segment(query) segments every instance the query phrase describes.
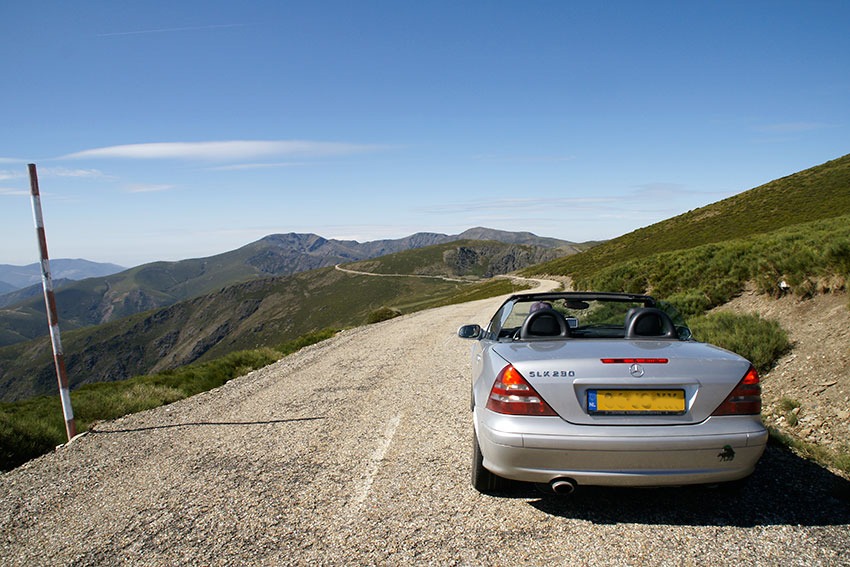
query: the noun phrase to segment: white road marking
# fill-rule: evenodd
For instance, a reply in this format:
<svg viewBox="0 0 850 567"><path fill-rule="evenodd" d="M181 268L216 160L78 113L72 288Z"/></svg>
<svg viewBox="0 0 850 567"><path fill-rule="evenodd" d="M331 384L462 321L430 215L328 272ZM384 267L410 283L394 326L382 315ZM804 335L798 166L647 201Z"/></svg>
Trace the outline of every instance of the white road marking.
<svg viewBox="0 0 850 567"><path fill-rule="evenodd" d="M367 472L361 483L354 492L354 497L349 505L349 515L353 516L358 514L368 496L377 473L386 453L392 442L401 419L401 413L391 419L388 423L383 436L367 463Z"/></svg>

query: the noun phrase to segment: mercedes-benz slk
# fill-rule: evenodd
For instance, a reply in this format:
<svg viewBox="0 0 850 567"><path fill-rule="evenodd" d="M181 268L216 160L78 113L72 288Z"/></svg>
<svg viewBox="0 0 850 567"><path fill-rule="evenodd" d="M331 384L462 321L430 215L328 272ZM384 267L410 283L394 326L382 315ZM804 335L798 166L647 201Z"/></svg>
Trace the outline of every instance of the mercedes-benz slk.
<svg viewBox="0 0 850 567"><path fill-rule="evenodd" d="M473 340L471 402L474 426L472 484L482 493L505 488L504 478L546 485L558 493L568 493L582 485L623 486L661 486L722 483L750 476L764 451L768 435L762 423L759 374L748 360L727 350L694 340L688 328L664 306L648 295L609 293L562 292L518 294L506 299L485 328L473 323L459 328L458 336Z"/></svg>

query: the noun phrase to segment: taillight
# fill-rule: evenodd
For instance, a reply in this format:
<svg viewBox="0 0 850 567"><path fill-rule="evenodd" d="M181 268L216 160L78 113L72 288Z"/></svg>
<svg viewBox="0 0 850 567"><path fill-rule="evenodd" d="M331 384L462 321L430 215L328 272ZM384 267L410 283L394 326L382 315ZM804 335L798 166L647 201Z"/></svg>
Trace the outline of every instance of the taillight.
<svg viewBox="0 0 850 567"><path fill-rule="evenodd" d="M491 390L486 407L491 410L498 413L514 415L556 416L555 412L537 393L525 379L512 365L507 365L499 374Z"/></svg>
<svg viewBox="0 0 850 567"><path fill-rule="evenodd" d="M757 371L751 366L749 370L720 406L713 412L712 416L739 415L747 415L760 414L762 405L760 391L760 380Z"/></svg>

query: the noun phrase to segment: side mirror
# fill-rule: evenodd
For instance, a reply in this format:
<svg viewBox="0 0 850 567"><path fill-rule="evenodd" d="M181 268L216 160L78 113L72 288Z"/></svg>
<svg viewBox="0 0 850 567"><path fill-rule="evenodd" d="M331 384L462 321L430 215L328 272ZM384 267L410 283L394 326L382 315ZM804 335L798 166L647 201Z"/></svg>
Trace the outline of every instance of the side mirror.
<svg viewBox="0 0 850 567"><path fill-rule="evenodd" d="M693 336L691 331L688 327L684 326L676 326L676 328L679 340L685 341L692 340Z"/></svg>
<svg viewBox="0 0 850 567"><path fill-rule="evenodd" d="M468 325L464 325L459 328L457 333L460 338L469 339L480 339L482 335L482 328L477 324L472 324Z"/></svg>

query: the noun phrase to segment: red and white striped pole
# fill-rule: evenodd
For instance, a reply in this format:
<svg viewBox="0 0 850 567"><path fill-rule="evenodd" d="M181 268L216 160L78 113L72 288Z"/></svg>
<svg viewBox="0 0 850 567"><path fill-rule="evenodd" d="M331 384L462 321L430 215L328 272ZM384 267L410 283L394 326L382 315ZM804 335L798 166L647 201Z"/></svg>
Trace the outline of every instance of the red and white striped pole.
<svg viewBox="0 0 850 567"><path fill-rule="evenodd" d="M35 164L28 165L30 179L32 207L39 246L43 287L48 320L61 401L67 436L69 441L76 435L76 427L71 403L70 394L58 322L58 317L52 279L49 264L48 252L43 220L36 168Z"/></svg>

